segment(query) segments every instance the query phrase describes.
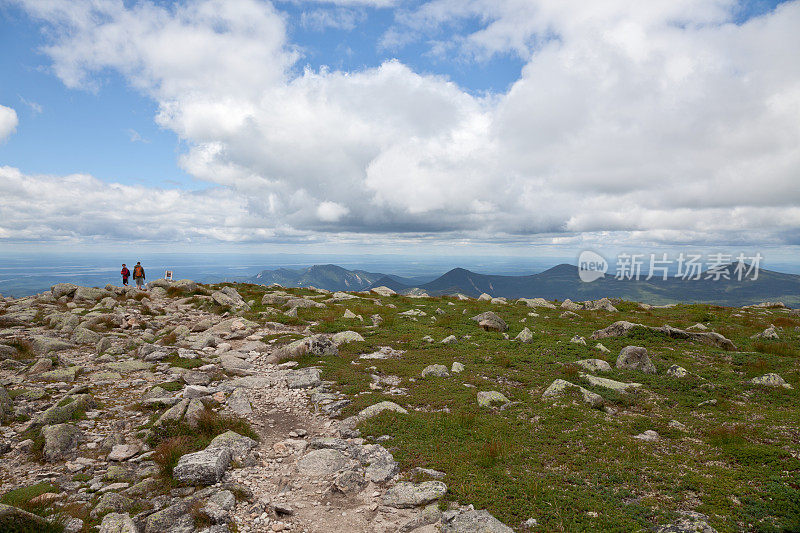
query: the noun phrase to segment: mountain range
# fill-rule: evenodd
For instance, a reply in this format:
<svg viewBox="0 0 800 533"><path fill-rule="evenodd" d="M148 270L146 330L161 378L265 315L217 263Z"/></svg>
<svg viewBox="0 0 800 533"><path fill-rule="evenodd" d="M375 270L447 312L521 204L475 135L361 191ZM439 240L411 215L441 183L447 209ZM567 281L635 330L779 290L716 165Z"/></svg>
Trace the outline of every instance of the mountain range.
<svg viewBox="0 0 800 533"><path fill-rule="evenodd" d="M576 265L561 264L537 274L515 276L480 274L461 268L455 268L434 279L422 277L412 278L355 270L348 270L335 265L317 265L301 270L280 269L263 271L247 281L260 284L277 283L288 287L313 286L333 291L361 291L384 285L402 294L423 291L432 296L459 293L474 297L486 293L494 297L519 298L540 297L551 300L571 299L581 301L606 297L612 297L655 304L682 303L706 303L720 305L739 306L771 301L781 301L790 306L800 306L800 275L788 274L761 269L756 280L706 279L705 273L699 280L685 280L678 278L639 280L621 280L608 275L588 284L580 280ZM734 264L727 267L732 279Z"/></svg>

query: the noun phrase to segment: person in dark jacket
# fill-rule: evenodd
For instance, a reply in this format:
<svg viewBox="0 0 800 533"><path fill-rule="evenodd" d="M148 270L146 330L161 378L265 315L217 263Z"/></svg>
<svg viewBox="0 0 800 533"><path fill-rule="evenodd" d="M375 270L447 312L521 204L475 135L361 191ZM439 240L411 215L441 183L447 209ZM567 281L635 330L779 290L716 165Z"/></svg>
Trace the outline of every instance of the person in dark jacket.
<svg viewBox="0 0 800 533"><path fill-rule="evenodd" d="M126 264L122 264L121 277L122 275L122 282L124 286L128 286L128 280L130 276L130 271L126 266Z"/></svg>
<svg viewBox="0 0 800 533"><path fill-rule="evenodd" d="M137 262L133 270L133 277L136 285L140 290L144 288L145 272L140 262Z"/></svg>

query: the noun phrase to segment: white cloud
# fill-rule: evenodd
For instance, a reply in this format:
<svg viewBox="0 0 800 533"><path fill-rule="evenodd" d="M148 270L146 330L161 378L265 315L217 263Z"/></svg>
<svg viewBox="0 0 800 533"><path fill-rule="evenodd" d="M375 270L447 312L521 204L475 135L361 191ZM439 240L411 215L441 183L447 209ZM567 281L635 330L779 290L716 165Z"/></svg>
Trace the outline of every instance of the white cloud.
<svg viewBox="0 0 800 533"><path fill-rule="evenodd" d="M127 131L129 138L132 143L138 142L148 144L152 141L141 136L138 131L132 129L128 129Z"/></svg>
<svg viewBox="0 0 800 533"><path fill-rule="evenodd" d="M337 9L316 9L309 11L303 11L301 15L300 22L303 27L318 31L322 31L328 28L344 30L353 30L358 24L366 19L366 13L362 10L358 10L339 8Z"/></svg>
<svg viewBox="0 0 800 533"><path fill-rule="evenodd" d="M18 124L18 119L15 109L1 105L0 106L0 142L4 141L7 138L15 131Z"/></svg>
<svg viewBox="0 0 800 533"><path fill-rule="evenodd" d="M349 212L348 208L337 203L328 201L321 202L316 210L317 216L322 222L337 222Z"/></svg>
<svg viewBox="0 0 800 533"><path fill-rule="evenodd" d="M36 102L30 101L19 95L19 98L21 102L30 108L33 113L37 115L43 113L43 106Z"/></svg>
<svg viewBox="0 0 800 533"><path fill-rule="evenodd" d="M112 0L53 1L23 3L29 11L55 29L56 40L47 49L56 73L69 87L96 87L104 69L115 69L159 104L158 124L177 133L189 147L179 162L195 178L221 186L199 196L201 202L218 193L229 214L213 216L202 232L187 213L184 232L223 240L272 239L270 219L283 221L282 233L346 232L355 235L386 233L503 240L614 233L641 240L783 242L800 232L800 189L796 186L800 157L800 66L792 52L800 47L800 0L781 4L774 12L739 25L730 22L734 0L668 0L577 3L560 0L432 0L413 12L399 13L398 36L412 37L477 19L482 29L455 37L464 53L485 57L510 51L526 59L521 75L506 94L474 96L442 77L418 73L396 60L355 72L305 70L291 75L299 55L287 40L284 17L267 2L203 0L168 8L145 1L127 8ZM186 193L166 190L180 206Z"/></svg>

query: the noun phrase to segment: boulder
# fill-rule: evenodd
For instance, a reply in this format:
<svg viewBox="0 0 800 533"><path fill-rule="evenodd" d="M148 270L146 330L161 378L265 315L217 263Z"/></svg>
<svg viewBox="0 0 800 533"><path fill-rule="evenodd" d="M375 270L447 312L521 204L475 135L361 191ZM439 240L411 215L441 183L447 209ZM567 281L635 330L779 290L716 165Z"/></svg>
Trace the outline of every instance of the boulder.
<svg viewBox="0 0 800 533"><path fill-rule="evenodd" d="M612 369L608 362L601 359L585 359L583 360L575 361L574 364L580 366L585 369L591 372L608 372L612 370Z"/></svg>
<svg viewBox="0 0 800 533"><path fill-rule="evenodd" d="M288 310L295 310L299 308L318 308L323 309L327 307L325 304L309 299L305 298L289 298L285 303L285 308Z"/></svg>
<svg viewBox="0 0 800 533"><path fill-rule="evenodd" d="M531 308L535 308L540 307L551 309L555 309L556 307L555 305L547 301L542 298L535 298L531 299L525 298L521 298L517 300L517 303L521 303L526 305Z"/></svg>
<svg viewBox="0 0 800 533"><path fill-rule="evenodd" d="M543 399L561 396L569 390L576 389L579 391L582 397L583 401L595 407L599 406L603 404L603 399L600 395L567 381L560 379L555 379L542 394Z"/></svg>
<svg viewBox="0 0 800 533"><path fill-rule="evenodd" d="M50 353L66 350L74 347L74 345L57 338L40 335L34 335L32 341L34 351L40 355L46 355Z"/></svg>
<svg viewBox="0 0 800 533"><path fill-rule="evenodd" d="M354 466L354 462L341 451L329 448L313 450L301 458L298 462L298 468L300 472L306 475L317 476L326 476L331 475Z"/></svg>
<svg viewBox="0 0 800 533"><path fill-rule="evenodd" d="M488 311L470 318L475 321L483 328L487 330L493 330L503 332L508 330L507 324L497 315L493 311Z"/></svg>
<svg viewBox="0 0 800 533"><path fill-rule="evenodd" d="M422 369L421 375L423 378L431 376L438 377L449 377L449 373L447 368L445 365L437 364L427 366L423 371Z"/></svg>
<svg viewBox="0 0 800 533"><path fill-rule="evenodd" d="M247 393L243 388L236 388L227 399L227 405L229 409L238 415L242 416L250 414L253 412Z"/></svg>
<svg viewBox="0 0 800 533"><path fill-rule="evenodd" d="M662 333L672 338L689 340L696 342L721 348L730 351L738 350L734 343L720 334L715 332L699 332L682 330L668 325L657 327L647 326L626 321L618 321L603 329L594 331L590 338L595 340L605 338L622 336L627 335L630 330L636 327L643 328L658 333Z"/></svg>
<svg viewBox="0 0 800 533"><path fill-rule="evenodd" d="M495 403L504 404L509 403L509 400L501 393L497 391L479 391L477 394L477 402L479 406L484 407L489 407Z"/></svg>
<svg viewBox="0 0 800 533"><path fill-rule="evenodd" d="M184 500L177 503L166 508L149 515L146 520L145 533L193 533L196 531L194 522L194 518L189 511L190 503Z"/></svg>
<svg viewBox="0 0 800 533"><path fill-rule="evenodd" d="M63 423L71 419L80 411L86 411L94 406L94 401L92 396L88 394L80 394L72 396L68 396L55 404L43 412L34 419L35 424L40 425L51 425Z"/></svg>
<svg viewBox="0 0 800 533"><path fill-rule="evenodd" d="M231 451L224 447L217 447L183 455L179 460L173 471L173 478L179 482L194 485L212 485L219 482L230 464L232 457Z"/></svg>
<svg viewBox="0 0 800 533"><path fill-rule="evenodd" d="M621 350L616 362L616 367L620 369L625 369L638 370L645 373L656 374L656 369L650 360L646 349L642 347L632 346L627 346Z"/></svg>
<svg viewBox="0 0 800 533"><path fill-rule="evenodd" d="M560 307L567 310L571 311L575 311L582 310L584 309L583 305L573 302L569 299L565 299L562 303Z"/></svg>
<svg viewBox="0 0 800 533"><path fill-rule="evenodd" d="M765 339L776 340L780 338L775 326L771 324L771 326L767 328L763 331L751 337L753 339Z"/></svg>
<svg viewBox="0 0 800 533"><path fill-rule="evenodd" d="M13 407L13 403L8 393L4 387L0 384L0 426L7 419L11 418L14 411Z"/></svg>
<svg viewBox="0 0 800 533"><path fill-rule="evenodd" d="M458 341L455 335L450 335L441 340L440 343L443 344L454 344L458 342Z"/></svg>
<svg viewBox="0 0 800 533"><path fill-rule="evenodd" d="M347 343L352 342L364 341L364 339L359 333L352 331L342 331L344 332L339 332L333 335L331 339L336 346Z"/></svg>
<svg viewBox="0 0 800 533"><path fill-rule="evenodd" d="M380 287L375 287L371 289L371 293L372 292L380 296L388 297L396 294L395 291L385 286L378 286Z"/></svg>
<svg viewBox="0 0 800 533"><path fill-rule="evenodd" d="M531 343L533 340L533 335L529 329L526 326L515 338L514 340L524 343Z"/></svg>
<svg viewBox="0 0 800 533"><path fill-rule="evenodd" d="M684 368L674 364L667 369L666 374L669 376L679 378L685 377L689 373Z"/></svg>
<svg viewBox="0 0 800 533"><path fill-rule="evenodd" d="M570 343L580 344L581 345L586 346L586 342L585 338L577 335L575 335L570 339Z"/></svg>
<svg viewBox="0 0 800 533"><path fill-rule="evenodd" d="M130 510L134 503L134 501L130 498L121 494L113 492L109 492L102 495L90 514L94 517L100 516L106 513L123 513Z"/></svg>
<svg viewBox="0 0 800 533"><path fill-rule="evenodd" d="M627 383L605 378L595 376L588 374L582 373L581 377L589 382L592 386L598 386L614 390L620 392L628 392L629 389L634 389L642 387L640 383Z"/></svg>
<svg viewBox="0 0 800 533"><path fill-rule="evenodd" d="M54 425L44 426L41 431L44 440L43 457L45 461L50 462L60 461L72 456L81 438L81 432L76 426L69 424L63 423Z"/></svg>
<svg viewBox="0 0 800 533"><path fill-rule="evenodd" d="M786 383L784 379L779 375L775 373L768 373L761 376L756 377L750 380L752 384L771 387L782 387L787 389L791 389L793 388L790 384Z"/></svg>
<svg viewBox="0 0 800 533"><path fill-rule="evenodd" d="M429 481L418 484L403 482L397 483L394 487L390 488L383 496L383 504L389 507L400 508L411 508L425 505L437 500L446 494L447 490L447 486L441 481Z"/></svg>
<svg viewBox="0 0 800 533"><path fill-rule="evenodd" d="M75 293L79 286L71 283L57 283L51 287L51 293L54 298L58 299L64 296L71 297Z"/></svg>
<svg viewBox="0 0 800 533"><path fill-rule="evenodd" d="M139 530L128 513L109 513L104 517L100 526L99 533L139 533Z"/></svg>
<svg viewBox="0 0 800 533"><path fill-rule="evenodd" d="M359 421L363 421L378 415L382 412L387 410L402 414L407 414L408 411L392 401L383 401L363 409L354 417Z"/></svg>
<svg viewBox="0 0 800 533"><path fill-rule="evenodd" d="M453 373L459 373L464 372L465 368L463 364L459 362L453 362L451 366L451 370L449 370Z"/></svg>
<svg viewBox="0 0 800 533"><path fill-rule="evenodd" d="M78 301L96 302L108 297L113 297L113 293L104 289L101 289L89 287L78 287L73 294L73 300Z"/></svg>
<svg viewBox="0 0 800 533"><path fill-rule="evenodd" d="M590 310L603 310L609 312L618 312L618 310L616 309L608 298L602 298L598 300L588 301L584 302L583 309Z"/></svg>
<svg viewBox="0 0 800 533"><path fill-rule="evenodd" d="M447 511L442 514L442 522L441 533L513 533L513 530L495 518L485 510L476 510L471 506L466 506L468 507L452 511Z"/></svg>
<svg viewBox="0 0 800 533"><path fill-rule="evenodd" d="M319 386L321 382L320 370L317 368L309 367L296 370L292 370L287 373L287 387L290 389L307 389Z"/></svg>

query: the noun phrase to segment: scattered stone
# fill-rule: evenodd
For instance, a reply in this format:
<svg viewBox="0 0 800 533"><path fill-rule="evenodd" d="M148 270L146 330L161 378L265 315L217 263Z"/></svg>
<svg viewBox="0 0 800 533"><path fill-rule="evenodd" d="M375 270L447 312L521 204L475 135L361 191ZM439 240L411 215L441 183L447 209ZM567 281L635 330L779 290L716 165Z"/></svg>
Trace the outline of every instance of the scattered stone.
<svg viewBox="0 0 800 533"><path fill-rule="evenodd" d="M419 484L415 484L407 482L400 482L386 492L383 497L383 504L390 507L399 508L412 508L428 504L442 497L447 491L447 487L442 481L428 481Z"/></svg>
<svg viewBox="0 0 800 533"><path fill-rule="evenodd" d="M447 511L442 514L442 533L513 533L513 530L495 518L485 510L476 510L470 505L466 507L451 511Z"/></svg>
<svg viewBox="0 0 800 533"><path fill-rule="evenodd" d="M787 389L791 389L793 388L790 384L786 383L784 379L779 375L775 373L768 373L761 376L756 377L750 380L752 384L771 387L782 387Z"/></svg>
<svg viewBox="0 0 800 533"><path fill-rule="evenodd" d="M767 339L776 340L780 338L775 326L771 324L771 326L767 328L763 331L751 337L753 339Z"/></svg>
<svg viewBox="0 0 800 533"><path fill-rule="evenodd" d="M477 401L479 406L484 407L490 407L491 405L496 403L505 404L509 403L509 400L501 393L497 391L479 391L477 394Z"/></svg>
<svg viewBox="0 0 800 533"><path fill-rule="evenodd" d="M450 335L446 337L441 341L439 342L442 344L454 344L458 342L456 336L454 335ZM432 338L431 341L433 340Z"/></svg>
<svg viewBox="0 0 800 533"><path fill-rule="evenodd" d="M608 372L612 370L612 369L609 363L601 359L592 358L594 359L587 359L576 361L575 360L574 364L580 366L585 369L591 372Z"/></svg>
<svg viewBox="0 0 800 533"><path fill-rule="evenodd" d="M508 330L508 327L504 320L490 310L470 318L478 323L483 329L503 332Z"/></svg>
<svg viewBox="0 0 800 533"><path fill-rule="evenodd" d="M387 287L383 286L378 286L380 287L375 287L371 289L371 293L372 292L380 296L388 297L389 296L395 295L396 293L395 291Z"/></svg>
<svg viewBox="0 0 800 533"><path fill-rule="evenodd" d="M392 401L383 401L366 408L359 412L356 418L359 421L363 421L378 415L382 412L387 410L402 414L407 414L408 411Z"/></svg>
<svg viewBox="0 0 800 533"><path fill-rule="evenodd" d="M423 378L431 376L438 377L448 377L450 375L446 366L440 364L428 365L422 372L421 375Z"/></svg>
<svg viewBox="0 0 800 533"><path fill-rule="evenodd" d="M642 347L632 346L628 346L623 348L618 357L616 363L616 368L625 369L638 370L645 373L656 374L656 369L650 360L646 349Z"/></svg>
<svg viewBox="0 0 800 533"><path fill-rule="evenodd" d="M342 452L334 449L327 448L323 449L313 450L301 458L298 462L298 468L301 473L311 476L326 476L334 474L349 467L353 466L353 461Z"/></svg>
<svg viewBox="0 0 800 533"><path fill-rule="evenodd" d="M687 370L680 366L673 364L667 369L666 374L671 377L680 378L687 376L688 374Z"/></svg>
<svg viewBox="0 0 800 533"><path fill-rule="evenodd" d="M604 329L595 331L590 337L594 340L611 337L625 336L632 329L636 327L643 328L655 332L664 334L672 338L689 340L708 345L716 346L729 351L735 351L737 349L733 342L716 332L696 332L683 330L666 325L661 327L655 327L647 326L626 321L618 321Z"/></svg>
<svg viewBox="0 0 800 533"><path fill-rule="evenodd" d="M656 431L652 430L647 430L642 433L634 436L634 438L644 441L651 442L659 441L660 437Z"/></svg>
<svg viewBox="0 0 800 533"><path fill-rule="evenodd" d="M570 340L571 344L572 343L578 344L586 346L586 342L585 338L577 335L574 335Z"/></svg>
<svg viewBox="0 0 800 533"><path fill-rule="evenodd" d="M717 530L710 526L707 521L708 517L700 513L693 511L681 511L682 516L673 522L669 524L659 527L655 533L717 533Z"/></svg>
<svg viewBox="0 0 800 533"><path fill-rule="evenodd" d="M588 403L594 407L599 406L603 404L603 399L600 395L565 380L559 379L555 379L542 394L542 398L549 398L561 396L571 389L577 389L581 394L584 402Z"/></svg>
<svg viewBox="0 0 800 533"><path fill-rule="evenodd" d="M60 461L69 458L76 451L75 449L80 441L82 433L76 426L69 424L63 423L43 427L41 431L44 439L43 457L45 461L50 462Z"/></svg>
<svg viewBox="0 0 800 533"><path fill-rule="evenodd" d="M533 335L529 329L526 327L513 339L525 343L531 343L533 340Z"/></svg>
<svg viewBox="0 0 800 533"><path fill-rule="evenodd" d="M465 368L463 364L459 362L453 362L451 366L451 370L449 370L453 373L459 373L464 372Z"/></svg>
<svg viewBox="0 0 800 533"><path fill-rule="evenodd" d="M140 532L128 513L110 513L104 517L100 526L99 533L138 533Z"/></svg>
<svg viewBox="0 0 800 533"><path fill-rule="evenodd" d="M107 458L110 461L126 461L139 453L140 447L135 444L121 444L113 446L113 447Z"/></svg>
<svg viewBox="0 0 800 533"><path fill-rule="evenodd" d="M339 332L333 335L332 338L333 343L337 346L347 343L352 342L360 342L365 340L359 333L352 331L345 331L343 332Z"/></svg>

